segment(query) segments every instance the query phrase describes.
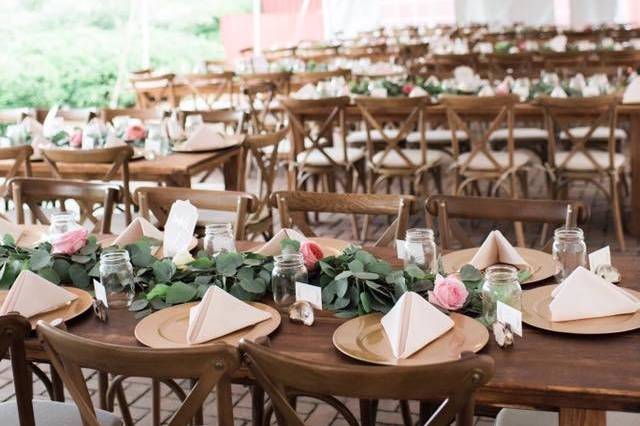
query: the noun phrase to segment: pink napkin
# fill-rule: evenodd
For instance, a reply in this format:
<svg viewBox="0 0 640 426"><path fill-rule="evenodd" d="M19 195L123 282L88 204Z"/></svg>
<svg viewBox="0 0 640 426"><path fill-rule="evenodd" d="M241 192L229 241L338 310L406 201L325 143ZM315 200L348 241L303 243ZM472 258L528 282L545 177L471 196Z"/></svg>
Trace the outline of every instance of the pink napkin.
<svg viewBox="0 0 640 426"><path fill-rule="evenodd" d="M23 270L16 279L0 308L0 315L4 315L10 312L15 311L28 318L32 317L38 314L55 310L68 304L77 298L77 296L32 272L27 270Z"/></svg>
<svg viewBox="0 0 640 426"><path fill-rule="evenodd" d="M411 292L406 292L395 305L381 320L382 325L395 357L401 359L407 358L444 334L454 326L453 320L432 305L417 293Z"/></svg>
<svg viewBox="0 0 640 426"><path fill-rule="evenodd" d="M19 226L0 217L0 238L7 234L11 235L16 243L17 243L20 237L22 236L23 232L22 228Z"/></svg>
<svg viewBox="0 0 640 426"><path fill-rule="evenodd" d="M483 270L490 266L500 263L508 264L518 267L530 267L527 263L517 251L509 242L500 231L495 230L490 233L469 263L479 270Z"/></svg>
<svg viewBox="0 0 640 426"><path fill-rule="evenodd" d="M226 292L214 285L208 289L200 303L190 309L187 336L187 343L192 344L198 344L218 338L271 318L271 314L265 311L257 309Z"/></svg>
<svg viewBox="0 0 640 426"><path fill-rule="evenodd" d="M264 256L273 256L277 255L281 253L280 245L281 241L288 239L297 241L302 242L308 240L305 236L299 232L293 229L287 228L283 228L273 237L267 242L254 252L260 254Z"/></svg>
<svg viewBox="0 0 640 426"><path fill-rule="evenodd" d="M163 241L164 236L163 233L147 220L141 217L136 217L130 224L115 240L113 244L123 247L129 244L132 244L138 241L143 237L148 237Z"/></svg>
<svg viewBox="0 0 640 426"><path fill-rule="evenodd" d="M237 136L231 136L222 134L214 130L208 126L199 126L188 138L181 148L189 150L214 149L218 147L224 147L229 146L229 139L232 138L237 141Z"/></svg>
<svg viewBox="0 0 640 426"><path fill-rule="evenodd" d="M555 322L604 317L616 315L633 313L640 309L640 300L623 289L601 278L583 267L577 267L552 293L553 299L549 305L551 320Z"/></svg>

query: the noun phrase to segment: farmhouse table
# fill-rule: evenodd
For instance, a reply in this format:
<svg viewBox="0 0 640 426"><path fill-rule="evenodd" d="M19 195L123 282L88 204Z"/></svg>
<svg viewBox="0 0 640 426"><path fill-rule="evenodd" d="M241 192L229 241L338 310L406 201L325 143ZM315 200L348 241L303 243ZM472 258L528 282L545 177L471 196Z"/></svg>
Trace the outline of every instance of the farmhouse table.
<svg viewBox="0 0 640 426"><path fill-rule="evenodd" d="M496 406L516 406L560 411L560 426L598 426L606 424L605 410L640 411L640 360L637 356L640 351L640 330L614 335L582 336L553 333L524 326L524 338L516 338L514 347L509 350L501 350L492 338L481 352L493 357L496 364L495 377L476 394L477 404ZM279 329L270 336L273 349L313 362L348 366L360 363L341 354L332 346L332 336L335 329L345 321L325 312L319 312L314 326L308 327L291 323L286 312L282 312L283 319ZM108 323L102 323L90 312L66 323L70 332L83 337L112 344L141 346L134 336L136 321L133 313L126 310L111 310ZM640 290L640 265L634 256L622 254L615 257L614 263L621 273L623 285ZM402 267L392 248L364 247L371 253L390 262L395 267ZM27 343L29 358L46 362L46 356L36 339L30 339ZM238 242L238 248L246 250L256 246L256 242ZM246 371L239 371L238 380L247 380ZM540 284L554 283L553 278Z"/></svg>

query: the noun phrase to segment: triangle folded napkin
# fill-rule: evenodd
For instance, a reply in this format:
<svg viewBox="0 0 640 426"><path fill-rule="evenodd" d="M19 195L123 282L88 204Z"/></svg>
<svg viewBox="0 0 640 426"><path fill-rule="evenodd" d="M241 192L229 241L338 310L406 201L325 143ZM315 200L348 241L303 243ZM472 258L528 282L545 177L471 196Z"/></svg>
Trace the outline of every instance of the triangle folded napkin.
<svg viewBox="0 0 640 426"><path fill-rule="evenodd" d="M147 220L141 217L136 217L130 224L114 241L113 244L118 246L123 247L129 244L132 244L138 241L143 237L147 237L163 241L164 236L162 231L159 230Z"/></svg>
<svg viewBox="0 0 640 426"><path fill-rule="evenodd" d="M192 344L197 344L209 341L271 318L271 313L257 309L235 297L214 285L207 290L201 302L189 310L189 323L187 331L187 343Z"/></svg>
<svg viewBox="0 0 640 426"><path fill-rule="evenodd" d="M225 135L215 130L209 126L199 126L187 139L182 146L183 149L192 150L214 149L220 147L227 147L230 143L229 139L232 138L237 141L237 136Z"/></svg>
<svg viewBox="0 0 640 426"><path fill-rule="evenodd" d="M483 270L490 266L500 263L508 264L518 267L530 267L528 264L517 251L509 242L499 230L493 230L487 237L469 263L479 270Z"/></svg>
<svg viewBox="0 0 640 426"><path fill-rule="evenodd" d="M381 318L381 323L392 349L394 357L401 359L407 358L444 334L454 326L453 320L436 308L415 292L406 292L389 312Z"/></svg>
<svg viewBox="0 0 640 426"><path fill-rule="evenodd" d="M187 200L176 200L173 204L170 210L164 229L164 239L163 248L164 256L173 258L176 254L187 251L193 239L195 229L198 219L198 209Z"/></svg>
<svg viewBox="0 0 640 426"><path fill-rule="evenodd" d="M77 298L78 296L28 270L23 270L18 276L13 284L0 308L0 315L5 315L14 310L23 316L29 318L39 314L55 310L66 305Z"/></svg>
<svg viewBox="0 0 640 426"><path fill-rule="evenodd" d="M293 229L287 228L283 228L273 237L267 242L254 252L264 256L273 256L277 255L281 253L280 242L287 239L302 242L306 241L307 239L303 234Z"/></svg>
<svg viewBox="0 0 640 426"><path fill-rule="evenodd" d="M551 313L551 321L556 322L603 317L633 313L640 309L640 300L623 289L601 278L583 267L578 267L557 287L552 291L552 300L548 306Z"/></svg>
<svg viewBox="0 0 640 426"><path fill-rule="evenodd" d="M631 81L624 91L622 103L640 103L640 78L637 77Z"/></svg>
<svg viewBox="0 0 640 426"><path fill-rule="evenodd" d="M1 238L8 234L12 236L15 242L17 243L19 239L22 235L23 231L21 227L15 224L0 217L0 238Z"/></svg>

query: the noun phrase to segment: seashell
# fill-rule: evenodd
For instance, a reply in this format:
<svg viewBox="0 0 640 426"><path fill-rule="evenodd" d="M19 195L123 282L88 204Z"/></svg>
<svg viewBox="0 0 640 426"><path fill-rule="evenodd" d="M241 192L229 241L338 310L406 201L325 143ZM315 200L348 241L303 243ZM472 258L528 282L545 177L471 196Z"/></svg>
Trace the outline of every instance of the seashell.
<svg viewBox="0 0 640 426"><path fill-rule="evenodd" d="M297 301L289 307L289 317L291 322L296 323L301 323L305 325L309 326L313 325L315 319L314 314L313 308L309 302L305 301Z"/></svg>
<svg viewBox="0 0 640 426"><path fill-rule="evenodd" d="M611 283L619 283L621 278L619 271L615 267L611 265L602 264L597 266L595 270L595 274L599 276L605 280Z"/></svg>
<svg viewBox="0 0 640 426"><path fill-rule="evenodd" d="M494 335L495 340L499 347L503 349L509 348L513 346L514 340L513 334L509 324L505 324L501 322L495 321L492 327Z"/></svg>

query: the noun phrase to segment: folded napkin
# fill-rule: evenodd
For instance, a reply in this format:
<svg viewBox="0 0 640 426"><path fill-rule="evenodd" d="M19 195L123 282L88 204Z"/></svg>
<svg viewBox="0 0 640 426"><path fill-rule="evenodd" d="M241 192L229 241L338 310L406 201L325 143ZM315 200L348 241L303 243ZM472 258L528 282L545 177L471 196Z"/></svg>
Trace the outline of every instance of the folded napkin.
<svg viewBox="0 0 640 426"><path fill-rule="evenodd" d="M568 96L565 91L564 91L560 85L556 85L550 94L550 97L555 98L567 98Z"/></svg>
<svg viewBox="0 0 640 426"><path fill-rule="evenodd" d="M177 254L183 252L188 251L191 244L198 219L198 210L189 201L177 200L173 204L170 210L164 229L163 251L165 257L173 257Z"/></svg>
<svg viewBox="0 0 640 426"><path fill-rule="evenodd" d="M314 84L311 83L307 83L294 93L293 97L297 99L313 99L318 97L318 93Z"/></svg>
<svg viewBox="0 0 640 426"><path fill-rule="evenodd" d="M482 270L490 266L500 263L509 264L518 267L530 267L527 263L517 251L509 242L500 231L494 229L487 237L469 263L477 269Z"/></svg>
<svg viewBox="0 0 640 426"><path fill-rule="evenodd" d="M254 252L265 256L273 256L277 255L281 253L280 243L284 240L293 240L301 242L308 240L304 235L297 231L293 229L288 228L284 228L279 231L276 235Z"/></svg>
<svg viewBox="0 0 640 426"><path fill-rule="evenodd" d="M271 313L253 307L229 294L217 286L213 285L206 292L201 302L189 310L189 323L187 331L187 343L192 344L198 344L215 339L271 318Z"/></svg>
<svg viewBox="0 0 640 426"><path fill-rule="evenodd" d="M496 93L494 91L491 87L490 85L486 85L481 88L482 89L478 92L478 96L483 97L488 97L495 96Z"/></svg>
<svg viewBox="0 0 640 426"><path fill-rule="evenodd" d="M179 141L185 139L185 132L177 117L177 112L173 111L171 115L166 122L166 128L169 139L173 141Z"/></svg>
<svg viewBox="0 0 640 426"><path fill-rule="evenodd" d="M23 270L18 276L8 293L3 303L0 307L0 315L5 315L13 311L17 312L26 317L29 318L41 313L52 311L66 305L77 298L78 296L56 285L36 274L27 270Z"/></svg>
<svg viewBox="0 0 640 426"><path fill-rule="evenodd" d="M401 359L407 358L451 329L454 325L453 320L436 308L415 292L406 292L389 312L381 318L381 323L392 349L394 357Z"/></svg>
<svg viewBox="0 0 640 426"><path fill-rule="evenodd" d="M226 146L228 138L236 136L227 136L218 132L207 126L199 126L187 139L182 146L183 149L193 150L206 149L214 149L221 146Z"/></svg>
<svg viewBox="0 0 640 426"><path fill-rule="evenodd" d="M409 96L410 98L415 97L419 97L428 96L428 92L421 87L419 86L417 86L413 88L409 94Z"/></svg>
<svg viewBox="0 0 640 426"><path fill-rule="evenodd" d="M138 241L143 237L147 237L163 241L164 237L163 232L159 230L147 220L142 217L136 217L118 237L114 240L114 244L120 247L123 247L129 244L132 244Z"/></svg>
<svg viewBox="0 0 640 426"><path fill-rule="evenodd" d="M104 148L109 148L121 146L126 146L127 144L120 138L119 138L114 134L108 134L105 141L104 146Z"/></svg>
<svg viewBox="0 0 640 426"><path fill-rule="evenodd" d="M640 78L634 78L629 84L624 91L622 103L640 103Z"/></svg>
<svg viewBox="0 0 640 426"><path fill-rule="evenodd" d="M548 306L551 313L551 321L555 322L604 317L616 315L633 313L640 309L640 300L623 289L601 278L583 267L577 267L552 293L552 300Z"/></svg>
<svg viewBox="0 0 640 426"><path fill-rule="evenodd" d="M23 231L21 227L2 218L0 218L0 238L7 234L11 235L16 243L17 243L19 239L22 235Z"/></svg>

